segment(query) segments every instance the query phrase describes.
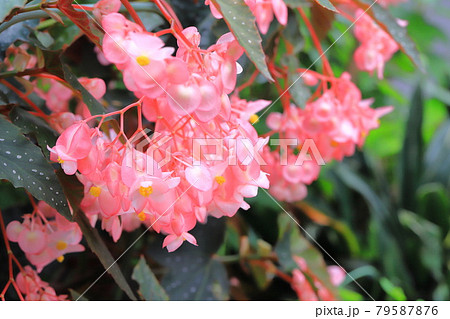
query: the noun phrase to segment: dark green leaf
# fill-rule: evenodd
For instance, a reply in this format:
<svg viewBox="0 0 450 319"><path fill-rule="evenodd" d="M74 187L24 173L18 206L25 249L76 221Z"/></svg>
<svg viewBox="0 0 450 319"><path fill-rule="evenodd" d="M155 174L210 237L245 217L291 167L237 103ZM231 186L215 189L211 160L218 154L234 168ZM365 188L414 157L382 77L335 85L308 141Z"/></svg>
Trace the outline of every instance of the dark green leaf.
<svg viewBox="0 0 450 319"><path fill-rule="evenodd" d="M400 165L401 169L401 179L400 183L401 191L401 207L411 210L413 210L415 206L415 193L418 186L419 179L422 168L423 140L422 135L423 109L423 101L421 89L418 87L413 97L406 129L401 156L401 161Z"/></svg>
<svg viewBox="0 0 450 319"><path fill-rule="evenodd" d="M308 267L321 282L334 294L336 294L336 287L333 286L330 280L326 265L320 252L316 249L301 235L299 227L296 224L287 214L281 214L278 219L279 235L279 241L275 247L275 251L278 257L279 262L283 270L287 272L291 272L298 267L292 257L297 256L302 257L308 265Z"/></svg>
<svg viewBox="0 0 450 319"><path fill-rule="evenodd" d="M23 21L13 25L7 29L0 32L0 59L4 59L4 51L13 43L18 40L28 41L28 36L33 28L38 24L38 20L26 20L28 21Z"/></svg>
<svg viewBox="0 0 450 319"><path fill-rule="evenodd" d="M83 101L87 106L92 115L105 114L105 108L80 84L76 76L72 73L67 65L63 65L64 78L72 87L80 92L82 96Z"/></svg>
<svg viewBox="0 0 450 319"><path fill-rule="evenodd" d="M447 234L450 229L450 222L449 218L450 210L450 198L448 190L443 186L439 183L429 183L419 187L417 191L417 195L419 207L418 210L421 216L432 222L437 225L442 229L443 237Z"/></svg>
<svg viewBox="0 0 450 319"><path fill-rule="evenodd" d="M132 279L133 279L139 283L139 292L143 299L149 301L168 301L168 296L164 289L162 288L157 279L147 264L144 257L141 256L138 263L134 268L132 275Z"/></svg>
<svg viewBox="0 0 450 319"><path fill-rule="evenodd" d="M261 43L262 41L255 24L255 17L243 0L235 0L231 1L227 0L213 0L220 8L223 16L229 28L233 33L241 45L245 50L250 59L264 76L269 80L274 81L268 69L265 59L265 55L262 49Z"/></svg>
<svg viewBox="0 0 450 319"><path fill-rule="evenodd" d="M69 288L69 290L71 297L73 301L89 301L86 297L82 296L76 291L72 289Z"/></svg>
<svg viewBox="0 0 450 319"><path fill-rule="evenodd" d="M39 145L46 156L49 157L49 152L46 146L53 147L56 143L58 135L53 129L49 127L47 123L43 120L33 115L21 108L16 107L12 109L9 115L11 119L14 124L21 128L22 132L25 134L31 134L35 136Z"/></svg>
<svg viewBox="0 0 450 319"><path fill-rule="evenodd" d="M23 7L26 3L28 1L24 0L2 0L2 4L0 6L0 23L7 17L14 8L19 8Z"/></svg>
<svg viewBox="0 0 450 319"><path fill-rule="evenodd" d="M97 256L104 267L113 278L117 284L127 295L131 300L137 300L133 293L128 283L120 269L119 266L111 254L95 228L92 228L87 218L84 213L78 210L74 215L74 219L80 227L84 237L86 240L90 248Z"/></svg>
<svg viewBox="0 0 450 319"><path fill-rule="evenodd" d="M16 187L23 187L35 197L39 200L43 200L53 207L61 214L68 219L72 219L71 215L64 193L52 167L45 158L40 148L35 145L23 136L19 128L3 118L0 118L0 130L2 133L0 140L0 157L2 165L0 165L0 177L8 180Z"/></svg>
<svg viewBox="0 0 450 319"><path fill-rule="evenodd" d="M420 260L428 270L430 270L433 275L438 282L443 281L443 274L441 269L443 261L442 236L441 232L438 226L434 224L414 213L403 209L399 214L400 222L407 227L418 236L421 242L416 248L416 250L419 254Z"/></svg>
<svg viewBox="0 0 450 319"><path fill-rule="evenodd" d="M168 269L168 273L163 278L161 282L171 300L224 300L228 299L229 287L229 281L225 267L221 262L214 260L212 255L218 250L223 241L225 227L223 219L209 218L207 225L197 225L192 233L197 239L198 247L185 243L177 251L170 253L161 249L161 244L162 240L155 243L150 249L150 257Z"/></svg>
<svg viewBox="0 0 450 319"><path fill-rule="evenodd" d="M446 120L437 131L428 148L425 154L425 170L423 180L429 182L440 182L450 191L450 151L450 120Z"/></svg>

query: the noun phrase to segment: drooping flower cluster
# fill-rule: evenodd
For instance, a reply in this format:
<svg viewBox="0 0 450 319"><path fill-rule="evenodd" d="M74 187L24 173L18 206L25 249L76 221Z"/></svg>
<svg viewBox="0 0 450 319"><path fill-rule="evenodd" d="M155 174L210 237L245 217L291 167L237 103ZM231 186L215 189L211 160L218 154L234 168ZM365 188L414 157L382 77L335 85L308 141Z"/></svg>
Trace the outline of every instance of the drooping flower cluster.
<svg viewBox="0 0 450 319"><path fill-rule="evenodd" d="M30 301L62 301L67 300L67 295L57 295L54 289L50 287L48 283L42 280L36 272L29 266L25 266L23 270L17 274L16 278L16 282L19 289L21 293L25 296L25 300Z"/></svg>
<svg viewBox="0 0 450 319"><path fill-rule="evenodd" d="M239 208L249 209L243 198L256 196L258 187L268 187L267 175L261 170L258 156L267 139L259 138L254 128L249 122L253 114L268 105L268 101L248 102L227 96L235 89L237 73L240 67L236 61L242 55L243 50L230 32L221 37L216 44L205 50L199 49L200 35L195 27L186 28L179 40L179 49L173 57L174 49L165 47L163 41L117 13L103 15L102 24L106 31L103 46L104 56L123 72L125 85L141 99L136 106L150 122L154 122L154 133L151 137L141 128L128 140L123 132L103 132L96 128L90 128L85 121L72 125L64 131L51 151L51 159L60 163L66 174L78 173L78 177L85 187L85 193L81 207L94 223L100 217L104 229L110 232L114 240L118 240L123 229L131 230L143 224L167 235L164 244L172 252L186 240L195 244L195 239L188 233L198 222L205 222L208 215L217 217L234 215Z"/></svg>
<svg viewBox="0 0 450 319"><path fill-rule="evenodd" d="M336 300L336 296L331 292L311 270L304 259L297 256L293 256L294 261L298 264L298 269L294 269L292 273L293 276L292 287L297 294L299 299L303 301L316 301L320 300L325 301L331 301ZM346 274L342 268L338 266L328 266L327 268L330 279L332 285L337 287L344 281ZM314 287L318 290L315 291L309 280L313 281Z"/></svg>
<svg viewBox="0 0 450 319"><path fill-rule="evenodd" d="M354 53L354 61L359 69L370 73L377 72L378 78L383 79L384 64L391 59L394 53L399 50L399 46L392 38L392 37L376 24L371 17L359 8L355 13L357 20L354 27L354 34L361 44Z"/></svg>
<svg viewBox="0 0 450 319"><path fill-rule="evenodd" d="M392 107L386 107L375 109L370 108L372 100L363 100L359 89L351 82L349 74L344 73L341 77L333 80L331 88L324 91L320 97L307 103L304 109L291 105L284 113L272 112L267 118L268 127L279 134L281 140L280 145L285 146L276 152L270 152L266 150L264 154L267 161L271 184L270 191L277 199L290 202L303 199L307 193L305 185L310 183L317 179L321 165L332 160L342 160L344 156L350 156L355 152L355 148L362 146L370 130L377 128L379 124L378 119L385 114L391 111ZM282 161L279 156L284 158L284 166ZM309 77L315 76L311 73Z"/></svg>
<svg viewBox="0 0 450 319"><path fill-rule="evenodd" d="M47 204L41 200L33 214L24 214L22 224L18 221L13 221L9 223L6 229L7 238L12 242L17 242L20 248L24 251L27 258L37 269L38 273L47 265L55 260L62 262L65 254L84 251L84 247L79 244L82 238L82 234L80 229L77 224L68 221Z"/></svg>

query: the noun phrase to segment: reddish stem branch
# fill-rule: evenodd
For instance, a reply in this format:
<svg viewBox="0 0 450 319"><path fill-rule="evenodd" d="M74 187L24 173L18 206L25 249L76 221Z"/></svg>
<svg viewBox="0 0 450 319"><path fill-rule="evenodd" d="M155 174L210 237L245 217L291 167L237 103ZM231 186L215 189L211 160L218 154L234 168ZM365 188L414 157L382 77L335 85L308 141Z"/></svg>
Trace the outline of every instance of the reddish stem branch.
<svg viewBox="0 0 450 319"><path fill-rule="evenodd" d="M121 0L121 3L124 5L128 12L136 23L142 27L145 31L145 27L143 23L135 10L129 2L128 0Z"/></svg>
<svg viewBox="0 0 450 319"><path fill-rule="evenodd" d="M310 34L314 44L321 58L323 65L324 69L324 73L328 74L328 75L332 76L333 74L330 64L323 51L322 47L318 38L310 21L301 7L299 7L298 10L301 16L304 21L307 28Z"/></svg>
<svg viewBox="0 0 450 319"><path fill-rule="evenodd" d="M21 91L5 80L4 79L0 79L0 83L12 90L15 93L22 99L30 105L37 113L36 115L37 115L45 119L49 118L48 117L37 105L33 102Z"/></svg>

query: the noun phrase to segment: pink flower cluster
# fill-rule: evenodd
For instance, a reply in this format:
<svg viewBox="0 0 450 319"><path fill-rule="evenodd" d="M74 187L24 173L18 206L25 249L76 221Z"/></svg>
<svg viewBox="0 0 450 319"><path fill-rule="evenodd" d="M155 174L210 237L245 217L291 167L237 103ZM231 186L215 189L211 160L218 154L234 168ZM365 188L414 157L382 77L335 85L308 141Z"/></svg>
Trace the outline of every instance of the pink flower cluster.
<svg viewBox="0 0 450 319"><path fill-rule="evenodd" d="M344 156L351 156L355 151L356 146L361 147L369 131L379 126L378 119L385 114L391 111L392 107L386 107L375 109L370 108L372 100L363 100L360 91L351 81L349 73L344 73L341 77L333 80L332 87L328 89L317 99L307 103L304 109L291 105L284 113L272 112L267 118L268 127L279 134L280 138L288 143L281 151L282 155L285 159L286 165L281 165L280 152L270 152L267 148L264 154L268 165L269 178L271 183L270 192L279 200L291 202L303 199L307 193L305 185L312 183L318 177L320 170L319 164L323 165L322 161L327 162L334 160L342 160ZM299 156L294 153L302 146L307 146L312 154ZM311 73L309 77L315 76ZM305 144L311 142L310 146Z"/></svg>
<svg viewBox="0 0 450 319"><path fill-rule="evenodd" d="M143 132L134 137L145 135L144 145L131 138L124 143L122 139L126 138L123 132L103 132L82 122L72 125L64 131L51 151L51 159L60 163L66 174L76 174L84 185L85 193L81 206L93 224L100 218L104 229L110 232L114 240L119 240L122 230L132 230L143 224L167 235L163 245L172 251L179 247L185 239L196 245L195 239L189 232L197 222L205 222L208 215L216 217L233 216L239 208L248 209L245 197L255 197L259 186L269 188L267 174L263 172L257 159L261 148L268 140L259 138L250 121L254 113L269 105L268 101L249 102L227 96L235 89L237 73L240 67L236 61L244 51L230 33L221 37L216 44L205 50L199 49L200 35L194 27L185 29L179 41L179 48L175 57L171 55L175 49L164 47L163 41L116 13L104 15L101 22L107 33L104 38L103 50L105 57L123 72L125 85L140 98L143 116L154 124L155 135L149 136ZM211 141L221 141L220 156L211 154L216 152L216 145L207 145Z"/></svg>
<svg viewBox="0 0 450 319"><path fill-rule="evenodd" d="M336 299L332 292L331 292L309 268L306 262L303 258L294 255L294 260L297 264L299 268L294 270L292 273L293 276L292 287L297 294L299 299L303 301L316 301L320 300L325 301L332 301ZM337 266L328 266L327 268L330 279L332 285L339 286L344 280L346 275L342 268ZM315 291L307 277L312 280L317 291Z"/></svg>
<svg viewBox="0 0 450 319"><path fill-rule="evenodd" d="M67 295L60 295L58 296L53 288L49 286L49 284L41 279L37 273L29 266L25 266L23 270L16 275L16 282L19 289L22 294L25 295L25 300L30 301L63 301L67 300Z"/></svg>
<svg viewBox="0 0 450 319"><path fill-rule="evenodd" d="M281 25L287 25L288 15L288 9L286 5L283 0L244 0L245 2L252 12L256 19L257 24L262 34L266 34L273 19L275 14L275 16ZM220 19L222 18L222 15L218 9L211 0L205 0L205 4L210 6L211 12L215 18Z"/></svg>
<svg viewBox="0 0 450 319"><path fill-rule="evenodd" d="M372 73L376 70L379 78L383 78L384 64L392 58L393 54L399 50L398 44L393 40L391 36L378 26L369 15L359 8L355 13L355 17L359 18L355 24L354 31L356 37L361 43L361 44L354 53L354 60L357 66L360 70Z"/></svg>
<svg viewBox="0 0 450 319"><path fill-rule="evenodd" d="M84 247L78 243L82 240L82 234L77 224L68 221L47 204L41 201L33 214L24 214L22 224L18 221L13 221L8 224L6 231L8 239L12 242L17 242L20 248L24 251L27 258L37 269L38 273L47 265L55 260L62 262L65 254L84 251Z"/></svg>

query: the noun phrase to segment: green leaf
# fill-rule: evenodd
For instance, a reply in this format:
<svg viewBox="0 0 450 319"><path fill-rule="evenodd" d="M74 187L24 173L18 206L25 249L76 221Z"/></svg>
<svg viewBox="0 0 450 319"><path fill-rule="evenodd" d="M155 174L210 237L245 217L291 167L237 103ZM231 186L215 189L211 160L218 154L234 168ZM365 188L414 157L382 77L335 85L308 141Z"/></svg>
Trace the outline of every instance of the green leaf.
<svg viewBox="0 0 450 319"><path fill-rule="evenodd" d="M391 35L394 40L398 43L401 48L410 58L422 72L426 72L420 58L420 55L413 40L409 36L406 28L402 27L398 24L396 19L390 14L388 10L375 3L372 7L371 11L377 23ZM373 4L373 0L359 0L362 2L369 5Z"/></svg>
<svg viewBox="0 0 450 319"><path fill-rule="evenodd" d="M320 252L309 243L301 234L299 228L287 214L281 214L278 219L279 235L279 239L275 249L281 268L286 272L291 272L298 267L292 257L297 256L304 258L308 266L308 267L327 289L335 295L337 294L336 287L332 285L327 269L327 267Z"/></svg>
<svg viewBox="0 0 450 319"><path fill-rule="evenodd" d="M249 8L245 3L244 0L235 0L231 1L227 0L212 0L219 7L228 26L246 52L251 61L252 61L259 70L268 80L273 81L273 79L268 69L265 59L265 53L263 52L261 44L262 40L255 24L255 18Z"/></svg>
<svg viewBox="0 0 450 319"><path fill-rule="evenodd" d="M419 259L423 264L433 275L437 282L441 282L444 278L442 271L442 264L444 263L442 243L442 236L440 228L434 224L414 213L403 209L399 214L400 222L407 227L420 238L421 243L416 248L420 258ZM448 211L440 213L444 214Z"/></svg>
<svg viewBox="0 0 450 319"><path fill-rule="evenodd" d="M23 109L15 106L9 114L11 119L14 124L21 128L22 132L25 134L32 134L36 138L38 143L45 155L49 158L49 152L47 146L53 147L56 143L58 135L52 128L51 129L45 121L31 114Z"/></svg>
<svg viewBox="0 0 450 319"><path fill-rule="evenodd" d="M40 148L35 145L23 136L19 128L3 118L0 118L0 131L2 132L0 140L0 170L0 177L8 180L16 187L23 187L36 198L46 202L70 221L72 218L63 190L58 180L52 167L45 158Z"/></svg>
<svg viewBox="0 0 450 319"><path fill-rule="evenodd" d="M325 8L331 11L338 13L337 9L334 6L329 0L315 0L315 2L324 8Z"/></svg>
<svg viewBox="0 0 450 319"><path fill-rule="evenodd" d="M364 301L364 297L358 293L354 291L347 289L343 288L339 288L339 294L342 300L345 301Z"/></svg>
<svg viewBox="0 0 450 319"><path fill-rule="evenodd" d="M402 288L400 287L395 286L390 280L384 277L379 281L382 288L393 300L398 301L406 301L407 299L404 293Z"/></svg>
<svg viewBox="0 0 450 319"><path fill-rule="evenodd" d="M83 212L77 210L74 215L74 219L80 227L84 237L86 240L90 248L97 256L104 267L107 271L113 278L117 284L127 295L131 300L137 300L132 291L128 283L120 269L116 261L112 256L107 247L101 238L97 230L90 225L89 221Z"/></svg>
<svg viewBox="0 0 450 319"><path fill-rule="evenodd" d="M429 182L437 182L442 183L450 192L450 177L448 173L450 170L450 157L447 155L450 154L450 120L446 120L439 128L436 132L426 151L424 161L425 159L425 171L423 176L423 180Z"/></svg>
<svg viewBox="0 0 450 319"><path fill-rule="evenodd" d="M197 239L198 247L185 243L178 249L175 252L169 253L165 250L161 249L162 238L151 246L149 256L167 269L167 273L162 279L161 284L165 289L171 300L224 300L228 299L229 289L229 281L226 270L223 264L213 258L213 254L217 251L223 242L224 238L225 225L223 219L208 218L207 225L197 225L192 233Z"/></svg>
<svg viewBox="0 0 450 319"><path fill-rule="evenodd" d="M144 300L151 301L166 301L169 299L164 289L162 288L157 279L147 264L144 257L141 256L137 265L133 268L132 278L139 283L139 293L143 298Z"/></svg>
<svg viewBox="0 0 450 319"><path fill-rule="evenodd" d="M449 192L441 184L437 183L429 183L419 187L417 191L418 204L419 204L418 210L421 216L432 222L437 225L439 225L443 234L443 238L447 234L450 229L450 222L449 218L450 208L450 199Z"/></svg>
<svg viewBox="0 0 450 319"><path fill-rule="evenodd" d="M0 6L0 23L4 22L3 21L10 13L14 8L19 8L23 7L26 3L28 1L24 0L2 0L2 4Z"/></svg>
<svg viewBox="0 0 450 319"><path fill-rule="evenodd" d="M396 214L390 212L389 207L375 191L360 176L350 169L350 167L343 163L338 163L334 170L338 177L347 187L360 194L367 202L373 217L374 225L376 228L377 238L381 250L384 254L382 261L386 272L392 277L399 278L405 286L411 289L411 278L405 264L403 257L406 252L402 249L403 239L402 230Z"/></svg>
<svg viewBox="0 0 450 319"><path fill-rule="evenodd" d="M83 101L87 106L92 115L104 114L105 110L101 103L96 100L79 82L76 76L72 73L67 65L63 65L64 78L72 87L80 92L82 96Z"/></svg>
<svg viewBox="0 0 450 319"><path fill-rule="evenodd" d="M401 207L411 210L413 210L415 206L415 193L418 186L420 176L423 164L422 156L423 152L422 126L423 118L423 101L421 89L419 86L415 92L413 97L406 129L401 156L401 160L400 164L401 170L400 188L401 198Z"/></svg>

